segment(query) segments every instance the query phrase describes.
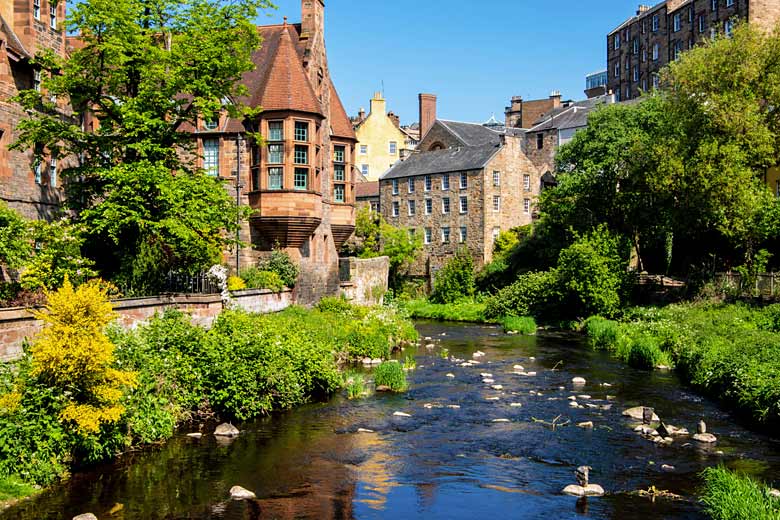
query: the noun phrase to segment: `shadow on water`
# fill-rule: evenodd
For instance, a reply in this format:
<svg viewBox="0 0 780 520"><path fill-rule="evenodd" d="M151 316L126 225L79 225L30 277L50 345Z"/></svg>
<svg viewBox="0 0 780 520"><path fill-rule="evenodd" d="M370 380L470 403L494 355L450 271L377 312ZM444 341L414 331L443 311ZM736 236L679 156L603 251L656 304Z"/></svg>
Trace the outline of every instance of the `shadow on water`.
<svg viewBox="0 0 780 520"><path fill-rule="evenodd" d="M780 472L780 449L773 439L747 430L712 403L688 391L671 373L635 371L585 347L577 336L550 333L528 337L503 335L496 327L418 323L421 336L434 338L437 348L417 351L418 369L410 374L411 390L405 395L384 394L350 402L339 395L327 403L305 406L289 413L241 425L242 435L231 441L219 441L208 435L198 440L181 435L159 448L124 457L122 461L84 473L30 501L2 513L0 519L66 519L89 510L102 519L286 519L473 518L620 519L643 518L703 519L694 497L701 469L721 462L771 482ZM669 447L660 447L634 433L622 410L633 405L653 406L666 422L693 430L701 417L720 440L716 446L703 447L682 438ZM592 465L591 480L606 488L608 496L584 500L562 495L560 489L574 482L573 469L582 464ZM649 499L627 493L652 486L683 496L683 500ZM231 486L240 485L257 493L258 500L237 502L226 499ZM478 349L486 354L478 366L465 367L439 355L443 347L455 358L470 359ZM571 379L578 375L588 381L584 388L573 389ZM536 376L514 375L513 366L519 364ZM570 424L553 429L532 419L551 421ZM570 395L590 395L577 400L585 407L572 408ZM591 420L596 428L585 431L574 424ZM494 383L484 383L481 373L491 373ZM395 411L407 412L411 417L393 417ZM662 465L674 466L674 471L662 471ZM357 433L359 427L374 433Z"/></svg>

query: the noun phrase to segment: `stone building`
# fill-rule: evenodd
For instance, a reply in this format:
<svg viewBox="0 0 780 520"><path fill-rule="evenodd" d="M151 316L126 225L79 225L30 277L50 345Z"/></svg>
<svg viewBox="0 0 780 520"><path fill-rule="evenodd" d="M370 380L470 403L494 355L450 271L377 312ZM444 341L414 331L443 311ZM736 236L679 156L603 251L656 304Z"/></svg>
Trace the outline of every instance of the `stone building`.
<svg viewBox="0 0 780 520"><path fill-rule="evenodd" d="M366 116L363 109L354 121L354 127L357 140L355 164L367 181L375 181L397 161L409 155L416 148L416 142L412 135L401 127L399 117L392 112L388 113L386 107L386 102L381 93L376 92L370 102L370 111Z"/></svg>
<svg viewBox="0 0 780 520"><path fill-rule="evenodd" d="M560 91L553 91L547 99L531 100L525 101L522 96L512 96L510 106L505 108L505 126L508 128L530 128L541 117L546 113L565 105L570 102L562 100Z"/></svg>
<svg viewBox="0 0 780 520"><path fill-rule="evenodd" d="M355 187L356 197L356 205L358 208L367 207L374 212L379 212L379 181L366 181L368 182L357 183Z"/></svg>
<svg viewBox="0 0 780 520"><path fill-rule="evenodd" d="M263 39L262 47L251 56L256 67L241 79L249 91L244 103L263 109L256 121L236 121L224 115L215 121L202 121L194 131L200 163L207 172L225 180L227 188L235 193L241 204L248 205L253 211L249 221L241 228L241 239L253 248L241 250L238 262L241 268L253 265L275 247L284 248L302 269L296 289L297 302L312 302L324 295L337 293L339 287L338 250L355 230L355 133L330 77L325 46L324 0L302 0L302 23L257 27ZM247 138L246 132L256 130L265 138L262 147Z"/></svg>
<svg viewBox="0 0 780 520"><path fill-rule="evenodd" d="M31 63L35 55L44 50L49 50L61 56L66 55L66 38L61 28L65 15L65 2L49 0L0 0L0 199L29 219L50 219L58 213L62 202L61 182L58 176L64 158L53 157L45 148L36 155L32 149L23 152L11 151L7 147L19 137L16 128L19 122L28 117L23 108L10 100L23 89L41 89L41 70ZM63 103L61 107L64 116L69 115L67 108Z"/></svg>
<svg viewBox="0 0 780 520"><path fill-rule="evenodd" d="M666 0L654 6L640 5L635 14L607 35L607 67L609 79L606 90L615 94L618 102L638 97L642 92L658 86L658 72L681 53L720 31L729 34L737 21L746 21L766 30L772 30L780 19L780 2L773 0Z"/></svg>
<svg viewBox="0 0 780 520"><path fill-rule="evenodd" d="M427 128L415 154L393 166L380 179L380 209L385 219L394 226L407 228L423 236L424 252L410 270L411 275L426 276L433 274L461 247L466 247L473 257L477 268L492 260L493 244L499 233L531 222L534 201L538 195L540 182L539 171L523 152L524 131L519 129L491 128L480 124L449 121L436 119L435 98L421 97L421 129Z"/></svg>

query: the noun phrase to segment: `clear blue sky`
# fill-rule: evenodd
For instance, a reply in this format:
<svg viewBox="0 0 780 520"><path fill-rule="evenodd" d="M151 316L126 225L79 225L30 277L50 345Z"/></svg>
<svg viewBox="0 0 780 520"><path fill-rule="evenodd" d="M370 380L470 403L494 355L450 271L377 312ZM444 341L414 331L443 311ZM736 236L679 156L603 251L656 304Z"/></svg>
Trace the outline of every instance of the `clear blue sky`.
<svg viewBox="0 0 780 520"><path fill-rule="evenodd" d="M395 0L391 2L371 0L326 0L326 40L331 74L348 113L353 116L361 106L367 109L373 92L380 90L383 82L389 109L400 115L403 125L417 121L417 93L426 92L438 94L438 116L445 119L483 122L494 113L500 121L512 95L522 95L526 100L547 97L552 90L560 90L565 99L584 98L584 75L606 67L606 34L635 12L640 0L564 0L552 1L512 0ZM291 23L300 22L300 0L275 0L278 10L259 16L258 24L280 23L285 14Z"/></svg>

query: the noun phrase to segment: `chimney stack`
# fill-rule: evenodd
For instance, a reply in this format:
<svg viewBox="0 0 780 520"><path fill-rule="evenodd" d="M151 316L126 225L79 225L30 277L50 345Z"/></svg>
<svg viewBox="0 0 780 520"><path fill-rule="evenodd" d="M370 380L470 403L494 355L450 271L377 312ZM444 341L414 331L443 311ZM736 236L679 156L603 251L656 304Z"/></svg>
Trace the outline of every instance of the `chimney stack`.
<svg viewBox="0 0 780 520"><path fill-rule="evenodd" d="M550 99L552 102L553 108L559 108L561 105L561 95L560 91L556 90L553 90L550 95Z"/></svg>
<svg viewBox="0 0 780 520"><path fill-rule="evenodd" d="M505 108L505 126L508 128L514 128L522 126L523 99L522 96L513 96L511 99L511 106Z"/></svg>
<svg viewBox="0 0 780 520"><path fill-rule="evenodd" d="M646 5L640 4L637 9L636 14L638 16L645 12L647 12L650 8L650 6Z"/></svg>
<svg viewBox="0 0 780 520"><path fill-rule="evenodd" d="M400 129L400 117L393 112L392 111L388 113L388 117L393 123L395 127Z"/></svg>
<svg viewBox="0 0 780 520"><path fill-rule="evenodd" d="M419 115L420 135L420 139L422 139L433 125L437 118L437 96L433 94L426 94L422 93L418 95L419 103Z"/></svg>

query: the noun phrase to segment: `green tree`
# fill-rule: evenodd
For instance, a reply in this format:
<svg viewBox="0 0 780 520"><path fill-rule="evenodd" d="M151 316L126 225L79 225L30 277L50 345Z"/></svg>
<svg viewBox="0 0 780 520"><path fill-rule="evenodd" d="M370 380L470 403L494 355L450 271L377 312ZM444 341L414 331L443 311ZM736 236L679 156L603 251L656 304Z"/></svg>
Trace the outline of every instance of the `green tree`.
<svg viewBox="0 0 780 520"><path fill-rule="evenodd" d="M215 259L221 249L232 242L237 210L222 185L196 169L191 137L186 130L223 112L242 121L256 113L238 102L247 91L237 81L252 68L251 54L261 43L253 21L260 9L272 5L266 0L239 0L231 3L218 0L88 0L74 5L66 23L67 31L79 33L82 43L66 60L48 52L35 58L45 73L42 93L32 90L21 92L19 101L32 112L30 118L19 123L20 136L14 147L79 158L78 162L62 171L69 192L68 203L89 226L88 249L104 273L115 276L119 267L125 280L135 277L132 258L152 252L158 269L199 269ZM97 122L93 129L71 117L64 117L51 99L67 100L76 113L92 115Z"/></svg>
<svg viewBox="0 0 780 520"><path fill-rule="evenodd" d="M8 207L5 202L0 201L0 266L11 268L19 268L29 256L31 249L31 242L26 221L15 211Z"/></svg>
<svg viewBox="0 0 780 520"><path fill-rule="evenodd" d="M455 255L442 267L436 275L433 290L429 300L434 303L453 303L464 298L473 297L475 292L475 277L473 260L469 251L465 248L459 248Z"/></svg>

